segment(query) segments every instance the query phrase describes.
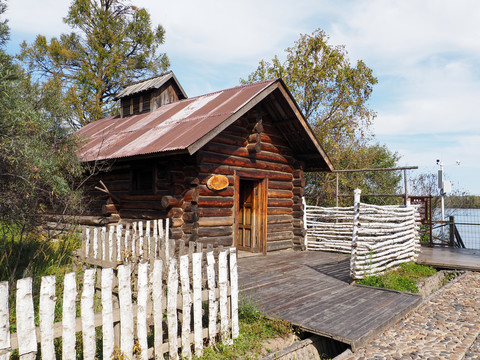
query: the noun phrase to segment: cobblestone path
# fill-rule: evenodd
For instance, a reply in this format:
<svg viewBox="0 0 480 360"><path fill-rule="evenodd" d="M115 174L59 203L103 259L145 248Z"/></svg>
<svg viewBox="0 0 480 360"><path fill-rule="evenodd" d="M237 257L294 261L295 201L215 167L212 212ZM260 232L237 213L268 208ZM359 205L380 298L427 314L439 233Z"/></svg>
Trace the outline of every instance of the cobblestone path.
<svg viewBox="0 0 480 360"><path fill-rule="evenodd" d="M364 347L360 348L345 359L352 360L375 359L443 359L454 360L459 359L480 360L480 273L469 272L437 292L416 310Z"/></svg>

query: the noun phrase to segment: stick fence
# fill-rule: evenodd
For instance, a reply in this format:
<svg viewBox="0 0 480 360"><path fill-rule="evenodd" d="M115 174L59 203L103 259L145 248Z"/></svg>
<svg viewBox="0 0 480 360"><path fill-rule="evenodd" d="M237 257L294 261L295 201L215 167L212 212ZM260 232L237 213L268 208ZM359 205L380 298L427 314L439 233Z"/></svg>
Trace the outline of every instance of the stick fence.
<svg viewBox="0 0 480 360"><path fill-rule="evenodd" d="M360 203L359 191L353 207L344 207L326 208L306 205L307 249L339 252L350 254L350 270L352 279L359 279L372 275L378 275L383 273L387 270L404 262L415 261L420 250L419 224L420 218L415 206L379 206Z"/></svg>
<svg viewBox="0 0 480 360"><path fill-rule="evenodd" d="M56 301L55 276L42 276L38 314L39 325L35 325L35 313L31 278L19 279L16 284L16 333L10 333L9 310L9 287L7 282L0 282L0 360L9 359L11 351L17 349L21 359L35 359L41 343L41 359L55 359L54 338L62 338L62 360L75 359L81 350L84 359L100 358L97 343L101 338L103 359L112 359L113 355L123 354L129 359L163 359L166 353L169 359L188 358L202 355L205 338L211 345L218 339L224 343L231 343L239 335L238 314L238 284L236 248L221 250L216 261L212 251L189 254L169 258L166 267L162 259L155 259L151 262L142 261L137 264L137 275L133 277L133 263L120 264L116 270L109 268L85 270L82 279L77 279L75 272L66 274L63 280L64 284L62 307L62 321L54 322ZM80 350L76 339L76 332L81 332L83 346ZM208 310L203 311L203 302L208 303ZM165 270L167 281L162 281ZM207 276L206 282L202 277L205 272ZM208 319L202 324L202 317ZM80 309L80 317L75 316ZM206 269L202 268L206 262Z"/></svg>

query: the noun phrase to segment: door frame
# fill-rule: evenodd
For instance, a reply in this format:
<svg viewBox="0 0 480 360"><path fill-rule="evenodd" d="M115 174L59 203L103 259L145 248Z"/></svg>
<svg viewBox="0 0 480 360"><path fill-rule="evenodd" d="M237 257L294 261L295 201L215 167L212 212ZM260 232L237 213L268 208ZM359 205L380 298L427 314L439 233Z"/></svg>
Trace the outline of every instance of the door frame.
<svg viewBox="0 0 480 360"><path fill-rule="evenodd" d="M254 202L255 230L254 235L257 241L258 247L258 253L266 254L267 244L267 223L268 179L263 174L261 175L244 171L235 171L235 219L234 246L238 249L239 212L240 208L240 201L239 197L240 193L240 181L243 180L256 181L257 183L256 188L257 194L254 198Z"/></svg>

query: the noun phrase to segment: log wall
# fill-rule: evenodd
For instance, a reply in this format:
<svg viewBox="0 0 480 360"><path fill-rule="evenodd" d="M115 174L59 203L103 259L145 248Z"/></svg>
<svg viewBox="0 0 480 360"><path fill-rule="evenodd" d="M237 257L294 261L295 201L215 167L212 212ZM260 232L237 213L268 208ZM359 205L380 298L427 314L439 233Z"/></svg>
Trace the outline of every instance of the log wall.
<svg viewBox="0 0 480 360"><path fill-rule="evenodd" d="M243 179L268 180L266 211L266 251L272 251L295 247L302 248L304 241L303 210L302 199L305 183L303 170L304 164L296 160L286 141L270 117L266 114L252 110L227 128L199 150L194 156L180 155L135 162L118 162L113 165L111 171L90 179L89 194L92 200L89 207L89 215L104 215L127 219L158 219L167 217L171 219L171 238L176 240L193 241L209 244L228 246L235 245L234 237L237 229L238 193L238 180ZM132 193L132 168L141 166L155 168L155 187L153 193ZM207 181L215 174L225 175L228 179L228 187L219 191L211 190L207 185ZM113 196L94 189L101 179Z"/></svg>

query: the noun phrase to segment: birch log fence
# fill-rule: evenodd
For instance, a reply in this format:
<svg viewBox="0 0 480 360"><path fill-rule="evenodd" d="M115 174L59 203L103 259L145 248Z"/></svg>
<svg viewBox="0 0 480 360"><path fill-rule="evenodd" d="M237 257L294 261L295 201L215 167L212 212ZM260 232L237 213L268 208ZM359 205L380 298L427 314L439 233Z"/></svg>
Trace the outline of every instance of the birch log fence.
<svg viewBox="0 0 480 360"><path fill-rule="evenodd" d="M54 276L42 276L38 314L39 326L35 324L34 298L32 288L32 278L19 279L16 284L16 333L10 333L9 310L9 283L0 282L0 360L9 359L11 351L18 349L20 359L35 359L41 343L41 359L55 359L54 338L62 338L62 359L69 360L81 355L85 359L103 358L108 359L124 357L130 359L163 359L166 353L169 359L188 358L202 355L205 338L211 345L218 339L223 343L230 343L239 335L238 314L238 286L236 248L219 251L216 261L213 251L197 252L168 258L167 264L161 259L154 259L150 262L142 261L136 264L136 276L133 276L133 263L119 264L116 270L109 268L85 270L82 280L77 278L75 273L66 274L63 280L62 317L61 322L55 322L56 292L56 281ZM76 332L82 332L82 341L77 343ZM81 288L80 305L77 300L77 290ZM95 283L101 283L100 288L96 290ZM202 267L206 257L206 270ZM75 317L79 308L81 316ZM167 281L163 281L165 272ZM208 303L208 309L202 306ZM96 345L101 344L100 351Z"/></svg>
<svg viewBox="0 0 480 360"><path fill-rule="evenodd" d="M306 205L307 250L320 250L346 253L351 255L350 275L352 279L359 279L372 275L378 275L404 262L415 261L420 250L420 239L419 232L420 216L415 206L379 206L360 203L359 191L353 207L343 207L326 208Z"/></svg>

